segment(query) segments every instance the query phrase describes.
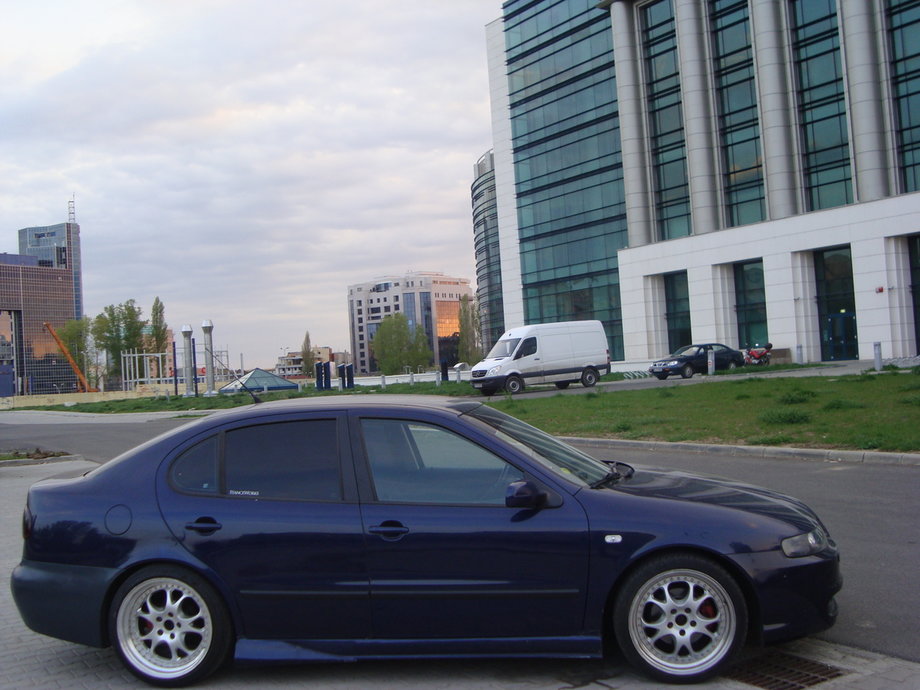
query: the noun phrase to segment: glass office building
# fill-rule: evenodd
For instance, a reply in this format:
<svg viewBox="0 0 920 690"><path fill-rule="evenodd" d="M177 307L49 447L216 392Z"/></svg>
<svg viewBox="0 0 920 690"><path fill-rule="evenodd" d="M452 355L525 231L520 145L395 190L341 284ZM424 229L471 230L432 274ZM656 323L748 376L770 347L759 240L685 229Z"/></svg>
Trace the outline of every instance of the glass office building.
<svg viewBox="0 0 920 690"><path fill-rule="evenodd" d="M779 357L809 361L873 357L873 344L880 341L884 358L917 355L917 303L911 281L920 226L920 48L914 39L920 29L920 0L507 0L500 19L487 26L503 303L506 329L526 323L592 318L604 321L615 359L654 360L685 340L743 347L770 339Z"/></svg>
<svg viewBox="0 0 920 690"><path fill-rule="evenodd" d="M82 285L79 234L79 226L75 222L19 230L20 255L0 254L0 396L71 392L76 389L76 379L67 361L44 324L59 328L70 320L82 318Z"/></svg>

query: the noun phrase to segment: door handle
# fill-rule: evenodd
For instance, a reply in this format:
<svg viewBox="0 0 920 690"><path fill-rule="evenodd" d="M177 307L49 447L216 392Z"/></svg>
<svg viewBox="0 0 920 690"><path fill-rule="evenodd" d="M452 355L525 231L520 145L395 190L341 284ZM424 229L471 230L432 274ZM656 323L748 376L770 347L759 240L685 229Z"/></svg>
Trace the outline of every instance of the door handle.
<svg viewBox="0 0 920 690"><path fill-rule="evenodd" d="M397 521L385 521L379 525L370 527L367 532L379 536L385 540L392 541L398 540L410 531L401 523Z"/></svg>
<svg viewBox="0 0 920 690"><path fill-rule="evenodd" d="M222 528L222 525L213 518L207 517L199 517L196 521L187 523L185 525L185 529L189 531L197 532L203 535L213 534L213 533Z"/></svg>

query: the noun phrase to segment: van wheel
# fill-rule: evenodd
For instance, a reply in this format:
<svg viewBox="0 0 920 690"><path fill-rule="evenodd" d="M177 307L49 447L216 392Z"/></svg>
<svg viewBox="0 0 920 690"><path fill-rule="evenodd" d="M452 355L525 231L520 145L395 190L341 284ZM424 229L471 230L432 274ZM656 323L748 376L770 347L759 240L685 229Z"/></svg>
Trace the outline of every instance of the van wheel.
<svg viewBox="0 0 920 690"><path fill-rule="evenodd" d="M561 381L559 382L555 382L555 384L556 388L561 390L564 389L568 388L570 382L566 381Z"/></svg>
<svg viewBox="0 0 920 690"><path fill-rule="evenodd" d="M524 388L523 380L519 376L514 375L507 377L505 384L505 391L513 395L521 392Z"/></svg>
<svg viewBox="0 0 920 690"><path fill-rule="evenodd" d="M492 388L482 388L481 391L482 395L487 396L493 396L496 391L496 389Z"/></svg>
<svg viewBox="0 0 920 690"><path fill-rule="evenodd" d="M599 378L598 372L592 367L587 367L583 372L581 376L581 384L585 387L593 387L598 382Z"/></svg>

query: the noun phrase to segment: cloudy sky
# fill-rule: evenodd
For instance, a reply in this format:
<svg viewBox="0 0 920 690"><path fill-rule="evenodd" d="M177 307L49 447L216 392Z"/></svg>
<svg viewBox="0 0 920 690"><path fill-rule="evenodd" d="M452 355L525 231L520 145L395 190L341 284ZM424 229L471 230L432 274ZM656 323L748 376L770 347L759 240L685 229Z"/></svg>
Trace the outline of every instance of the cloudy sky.
<svg viewBox="0 0 920 690"><path fill-rule="evenodd" d="M65 222L71 198L81 230L86 314L94 317L105 306L134 298L148 316L155 297L161 297L172 329L191 323L199 340L201 320L212 319L216 349L229 349L233 365L271 367L283 349L298 350L307 330L314 344L349 350L346 286L409 270L438 271L475 280L469 191L475 162L491 145L484 25L501 16L501 0L79 0L0 1L0 252L18 252L17 229Z"/></svg>

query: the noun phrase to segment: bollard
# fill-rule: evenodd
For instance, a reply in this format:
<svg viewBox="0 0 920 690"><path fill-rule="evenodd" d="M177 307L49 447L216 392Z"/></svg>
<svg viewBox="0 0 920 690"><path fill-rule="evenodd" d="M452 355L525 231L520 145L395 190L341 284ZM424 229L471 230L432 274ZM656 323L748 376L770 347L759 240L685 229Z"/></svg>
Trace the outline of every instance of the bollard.
<svg viewBox="0 0 920 690"><path fill-rule="evenodd" d="M804 361L803 346L800 344L796 346L796 364L803 365Z"/></svg>
<svg viewBox="0 0 920 690"><path fill-rule="evenodd" d="M386 389L386 377L385 375L381 375L381 387L384 389Z"/></svg>
<svg viewBox="0 0 920 690"><path fill-rule="evenodd" d="M873 342L874 358L874 367L876 371L881 371L882 367L881 344L880 342Z"/></svg>
<svg viewBox="0 0 920 690"><path fill-rule="evenodd" d="M713 375L715 371L715 352L711 349L707 351L707 371L708 375Z"/></svg>

